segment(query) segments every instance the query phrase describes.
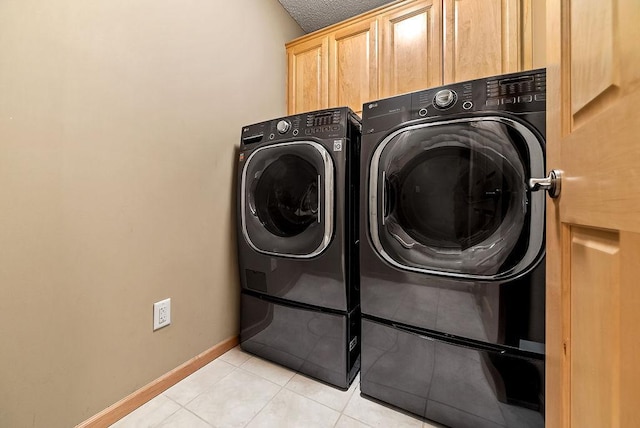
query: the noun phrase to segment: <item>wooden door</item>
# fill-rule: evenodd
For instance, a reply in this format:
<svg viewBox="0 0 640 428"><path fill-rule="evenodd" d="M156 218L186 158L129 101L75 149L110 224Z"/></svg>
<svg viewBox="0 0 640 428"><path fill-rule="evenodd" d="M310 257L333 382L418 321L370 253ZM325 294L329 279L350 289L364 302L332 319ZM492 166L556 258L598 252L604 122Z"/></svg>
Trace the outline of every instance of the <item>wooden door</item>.
<svg viewBox="0 0 640 428"><path fill-rule="evenodd" d="M532 48L532 33L530 0L444 0L443 5L444 37L443 42L444 84L519 71L531 68Z"/></svg>
<svg viewBox="0 0 640 428"><path fill-rule="evenodd" d="M347 106L359 114L361 114L363 103L377 99L378 95L377 80L377 22L374 18L344 27L329 35L329 107Z"/></svg>
<svg viewBox="0 0 640 428"><path fill-rule="evenodd" d="M288 82L287 86L288 114L292 114L321 109L328 107L328 36L320 36L292 46L287 49L288 65Z"/></svg>
<svg viewBox="0 0 640 428"><path fill-rule="evenodd" d="M637 105L640 98L640 3L636 0L582 0L578 1L550 0L547 5L548 99L547 167L565 170L560 199L548 202L547 255L547 362L546 403L548 427L597 428L640 427L640 111Z"/></svg>
<svg viewBox="0 0 640 428"><path fill-rule="evenodd" d="M386 97L441 85L442 81L441 18L441 0L430 0L415 2L382 15L380 19L379 69L380 85L380 97Z"/></svg>

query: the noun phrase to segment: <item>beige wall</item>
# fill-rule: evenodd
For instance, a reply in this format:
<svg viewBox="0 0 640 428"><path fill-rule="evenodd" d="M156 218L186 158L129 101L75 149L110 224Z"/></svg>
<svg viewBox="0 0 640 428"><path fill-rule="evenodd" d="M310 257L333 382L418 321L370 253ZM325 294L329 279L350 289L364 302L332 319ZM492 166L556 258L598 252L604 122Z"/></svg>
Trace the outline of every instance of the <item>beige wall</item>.
<svg viewBox="0 0 640 428"><path fill-rule="evenodd" d="M284 43L303 33L276 0L101 0L91 1L3 0L0 4L0 427L68 427L78 423L217 343L238 333L238 284L235 250L235 153L242 125L284 114L286 69ZM171 297L173 325L152 333L152 302Z"/></svg>

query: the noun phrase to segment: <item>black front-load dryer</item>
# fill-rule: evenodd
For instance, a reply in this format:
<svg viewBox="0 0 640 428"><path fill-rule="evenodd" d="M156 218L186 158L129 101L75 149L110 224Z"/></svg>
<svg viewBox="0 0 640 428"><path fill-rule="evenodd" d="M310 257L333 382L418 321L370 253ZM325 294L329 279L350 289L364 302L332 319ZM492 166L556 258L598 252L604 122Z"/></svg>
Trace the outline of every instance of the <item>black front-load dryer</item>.
<svg viewBox="0 0 640 428"><path fill-rule="evenodd" d="M361 125L358 117L348 108L337 108L296 115L243 127L238 170L238 242L241 285L241 347L245 350L341 388L347 388L359 369L359 344L358 242L359 152Z"/></svg>
<svg viewBox="0 0 640 428"><path fill-rule="evenodd" d="M364 106L361 158L361 265L362 350L361 393L452 427L540 427L544 425L545 262L544 257L544 229L545 195L528 190L528 179L545 176L545 69L458 83L372 102Z"/></svg>

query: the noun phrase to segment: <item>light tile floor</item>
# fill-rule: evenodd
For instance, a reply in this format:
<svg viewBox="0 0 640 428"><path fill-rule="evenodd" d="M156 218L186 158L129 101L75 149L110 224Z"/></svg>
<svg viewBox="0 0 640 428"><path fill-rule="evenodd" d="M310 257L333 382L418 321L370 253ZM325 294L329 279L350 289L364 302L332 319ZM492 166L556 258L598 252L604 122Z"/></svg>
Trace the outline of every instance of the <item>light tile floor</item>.
<svg viewBox="0 0 640 428"><path fill-rule="evenodd" d="M438 426L361 397L357 377L348 391L342 391L247 353L237 346L114 424L112 428L134 428L151 427L156 428L267 427L282 428L289 427L320 428L325 427L348 428L371 427L404 427L429 428Z"/></svg>

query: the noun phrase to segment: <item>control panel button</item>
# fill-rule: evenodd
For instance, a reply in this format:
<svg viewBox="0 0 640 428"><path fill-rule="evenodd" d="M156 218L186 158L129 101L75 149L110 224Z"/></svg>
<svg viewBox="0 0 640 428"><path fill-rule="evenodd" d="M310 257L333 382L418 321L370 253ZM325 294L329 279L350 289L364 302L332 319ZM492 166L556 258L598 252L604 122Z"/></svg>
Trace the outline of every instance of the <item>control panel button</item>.
<svg viewBox="0 0 640 428"><path fill-rule="evenodd" d="M291 127L291 123L289 121L285 120L280 120L277 124L276 128L279 133L282 134L286 133Z"/></svg>
<svg viewBox="0 0 640 428"><path fill-rule="evenodd" d="M294 129L292 133L294 135L292 136L297 136L299 134L299 130L298 129Z"/></svg>
<svg viewBox="0 0 640 428"><path fill-rule="evenodd" d="M456 100L456 96L455 92L449 89L442 89L436 93L433 101L435 106L441 109L445 109L450 107L454 104Z"/></svg>
<svg viewBox="0 0 640 428"><path fill-rule="evenodd" d="M275 135L276 134L272 133L269 135L269 139L272 140L274 139Z"/></svg>
<svg viewBox="0 0 640 428"><path fill-rule="evenodd" d="M507 97L502 99L502 104L511 104L516 102L516 98L514 97Z"/></svg>
<svg viewBox="0 0 640 428"><path fill-rule="evenodd" d="M546 94L536 94L534 98L536 102L537 101L545 101L546 99Z"/></svg>
<svg viewBox="0 0 640 428"><path fill-rule="evenodd" d="M424 117L427 116L428 112L426 108L421 108L423 109L420 109L418 113L420 117Z"/></svg>
<svg viewBox="0 0 640 428"><path fill-rule="evenodd" d="M500 99L495 99L496 98L492 99L487 99L486 104L488 106L496 106L500 104Z"/></svg>
<svg viewBox="0 0 640 428"><path fill-rule="evenodd" d="M525 95L523 96L519 96L518 98L518 102L531 102L533 99L532 95Z"/></svg>
<svg viewBox="0 0 640 428"><path fill-rule="evenodd" d="M473 107L473 103L470 101L465 101L462 105L463 109L468 110L472 108Z"/></svg>

